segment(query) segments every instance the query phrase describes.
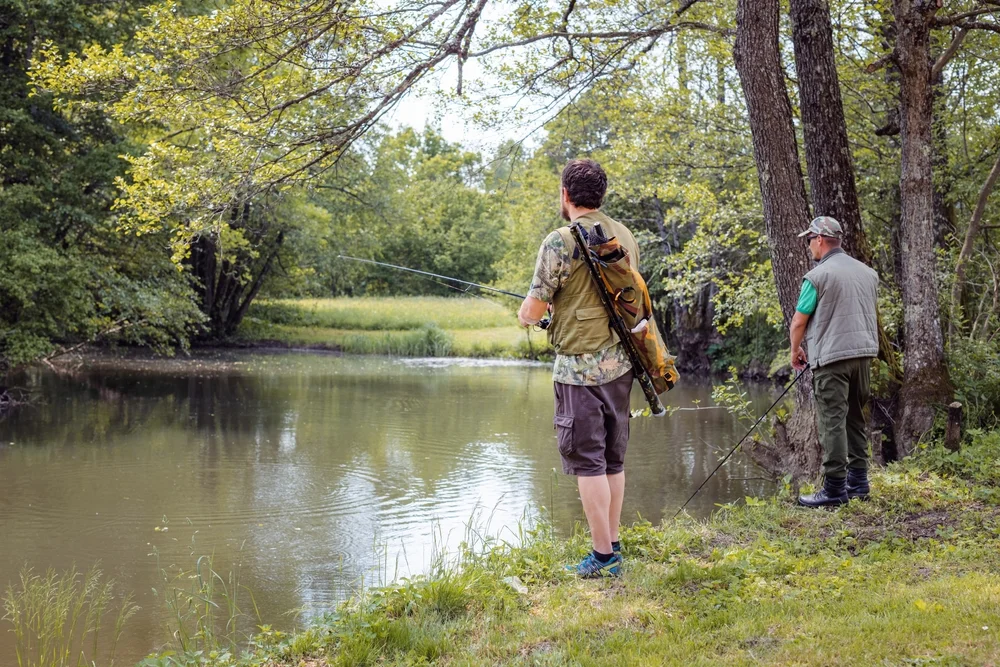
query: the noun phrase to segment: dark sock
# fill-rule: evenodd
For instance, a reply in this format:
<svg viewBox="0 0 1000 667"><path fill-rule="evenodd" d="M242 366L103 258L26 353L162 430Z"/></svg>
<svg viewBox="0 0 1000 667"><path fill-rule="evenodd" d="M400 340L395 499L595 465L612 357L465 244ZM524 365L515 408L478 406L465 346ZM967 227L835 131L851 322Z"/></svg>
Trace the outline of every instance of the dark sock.
<svg viewBox="0 0 1000 667"><path fill-rule="evenodd" d="M614 552L621 551L621 545L620 541L616 541L618 540L612 542L612 548Z"/></svg>
<svg viewBox="0 0 1000 667"><path fill-rule="evenodd" d="M593 554L597 560L598 560L602 563L608 563L612 559L614 555L613 553L605 554L598 552L594 549Z"/></svg>

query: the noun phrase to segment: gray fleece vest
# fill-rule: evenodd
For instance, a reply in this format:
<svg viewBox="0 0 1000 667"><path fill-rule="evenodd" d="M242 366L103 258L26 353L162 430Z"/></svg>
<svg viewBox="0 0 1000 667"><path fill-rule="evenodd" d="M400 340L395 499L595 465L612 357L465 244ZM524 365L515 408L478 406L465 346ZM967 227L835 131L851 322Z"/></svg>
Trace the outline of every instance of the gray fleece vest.
<svg viewBox="0 0 1000 667"><path fill-rule="evenodd" d="M807 353L812 368L847 359L877 356L879 350L876 314L878 275L874 270L839 249L835 249L826 255L805 277L817 290L817 308L809 320L806 332Z"/></svg>

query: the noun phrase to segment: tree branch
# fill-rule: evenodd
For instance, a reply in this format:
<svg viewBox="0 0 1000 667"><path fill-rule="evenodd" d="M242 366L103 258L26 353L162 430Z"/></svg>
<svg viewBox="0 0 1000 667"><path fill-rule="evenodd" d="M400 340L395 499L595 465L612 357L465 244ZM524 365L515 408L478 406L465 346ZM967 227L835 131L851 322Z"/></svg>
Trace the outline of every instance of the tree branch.
<svg viewBox="0 0 1000 667"><path fill-rule="evenodd" d="M568 4L567 8L562 17L561 25L564 32L568 32L568 22L569 18L573 11L576 5L576 0L571 0Z"/></svg>
<svg viewBox="0 0 1000 667"><path fill-rule="evenodd" d="M968 33L968 29L962 28L955 36L949 46L941 55L934 64L931 73L931 80L935 82L947 64L956 54L958 50Z"/></svg>
<svg viewBox="0 0 1000 667"><path fill-rule="evenodd" d="M519 41L497 44L476 52L470 53L468 57L475 58L484 56L499 50L524 46L540 41L561 38L572 40L601 39L609 40L618 39L623 39L634 42L653 37L658 37L682 28L687 28L703 30L726 36L734 34L732 30L701 22L682 22L674 24L665 24L643 31L618 31L573 33L565 31L558 31L536 35Z"/></svg>
<svg viewBox="0 0 1000 667"><path fill-rule="evenodd" d="M684 0L681 5L675 13L674 16L679 17L689 9L696 4L703 0Z"/></svg>
<svg viewBox="0 0 1000 667"><path fill-rule="evenodd" d="M892 51L884 55L874 62L865 67L865 71L870 74L882 69L894 61L896 57L895 51Z"/></svg>
<svg viewBox="0 0 1000 667"><path fill-rule="evenodd" d="M984 30L994 32L1000 34L1000 23L986 22L978 21L980 22L965 22L954 24L965 30Z"/></svg>
<svg viewBox="0 0 1000 667"><path fill-rule="evenodd" d="M952 290L951 309L951 315L949 319L949 334L952 338L957 330L958 320L961 316L962 312L961 302L965 285L965 266L971 256L975 238L978 234L988 199L1000 175L1000 153L998 153L996 160L980 192L955 268L955 282Z"/></svg>
<svg viewBox="0 0 1000 667"><path fill-rule="evenodd" d="M112 326L97 333L89 339L68 347L61 348L39 360L54 370L55 366L51 362L57 358L73 352L95 342L101 338L138 325L145 324L145 321L130 323L126 319L122 319L115 322Z"/></svg>
<svg viewBox="0 0 1000 667"><path fill-rule="evenodd" d="M971 18L1000 11L1000 7L993 7L989 8L983 8L949 16L940 17L936 17L934 21L935 25L940 26L950 26L957 25L969 18Z"/></svg>

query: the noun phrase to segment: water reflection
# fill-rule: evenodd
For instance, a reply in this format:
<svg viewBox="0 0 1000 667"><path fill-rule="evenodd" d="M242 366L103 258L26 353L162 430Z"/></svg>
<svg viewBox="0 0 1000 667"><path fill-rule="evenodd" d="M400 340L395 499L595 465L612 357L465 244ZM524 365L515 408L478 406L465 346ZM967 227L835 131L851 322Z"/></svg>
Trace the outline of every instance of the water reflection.
<svg viewBox="0 0 1000 667"><path fill-rule="evenodd" d="M560 466L552 424L552 387L547 366L353 358L308 354L223 354L176 360L91 358L71 375L37 371L22 382L38 389L45 402L0 422L0 586L13 578L26 561L37 568L87 566L98 560L138 595L143 611L129 623L126 659L140 658L164 639L165 611L149 591L159 585L154 550L163 564L191 568L197 555L213 553L222 572L240 563L243 583L252 589L266 623L289 625L285 611L301 608L307 616L326 610L361 585L393 573L402 576L426 570L437 549L452 547L465 538L470 517L478 513L479 528L514 539L517 522L547 507L558 530L567 535L583 517L572 479L552 473ZM723 410L696 410L665 419L634 419L628 459L625 517L655 520L672 513L742 433ZM693 513L707 514L715 504L765 490L751 466L735 458L690 506ZM710 387L686 382L667 395L673 405L709 404ZM10 636L0 636L0 665L9 662ZM632 405L643 404L637 389Z"/></svg>

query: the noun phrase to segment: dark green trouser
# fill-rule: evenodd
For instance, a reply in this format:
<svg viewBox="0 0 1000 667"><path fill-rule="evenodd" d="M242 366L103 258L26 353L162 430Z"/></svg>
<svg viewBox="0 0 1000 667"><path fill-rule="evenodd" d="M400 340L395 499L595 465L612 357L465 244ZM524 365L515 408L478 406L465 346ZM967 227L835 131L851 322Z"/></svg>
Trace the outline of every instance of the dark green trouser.
<svg viewBox="0 0 1000 667"><path fill-rule="evenodd" d="M826 477L837 479L847 476L847 468L866 469L868 465L868 450L865 432L866 420L865 413L869 398L871 358L864 357L839 361L813 369L813 385L816 402L819 439L824 451L823 472Z"/></svg>

